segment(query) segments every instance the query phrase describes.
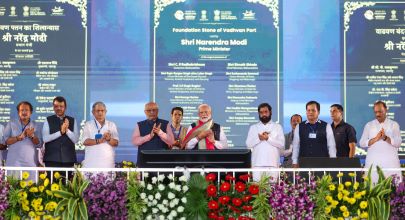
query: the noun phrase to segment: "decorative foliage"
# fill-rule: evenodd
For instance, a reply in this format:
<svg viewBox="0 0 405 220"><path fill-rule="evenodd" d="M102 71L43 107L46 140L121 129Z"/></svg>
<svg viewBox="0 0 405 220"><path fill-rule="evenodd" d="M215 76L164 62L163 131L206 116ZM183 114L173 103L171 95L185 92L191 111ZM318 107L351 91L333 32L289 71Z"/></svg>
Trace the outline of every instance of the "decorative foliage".
<svg viewBox="0 0 405 220"><path fill-rule="evenodd" d="M271 190L269 183L270 181L270 177L268 176L263 175L258 183L257 187L252 187L251 190L252 194L256 194L252 197L254 197L253 206L253 211L254 215L257 220L268 220L272 213L272 209L269 202L269 197Z"/></svg>
<svg viewBox="0 0 405 220"><path fill-rule="evenodd" d="M68 181L67 185L63 185L60 180L59 185L60 189L54 191L54 195L63 199L59 202L55 211L55 215L62 216L62 219L76 219L74 220L88 219L88 215L86 203L83 197L83 194L90 182L86 180L83 180L82 174L78 171L76 171L72 181Z"/></svg>
<svg viewBox="0 0 405 220"><path fill-rule="evenodd" d="M114 219L121 220L127 219L126 197L127 185L125 178L112 178L102 173L90 176L90 184L84 192L84 198L87 204L89 217L92 219Z"/></svg>
<svg viewBox="0 0 405 220"><path fill-rule="evenodd" d="M127 203L128 215L128 219L138 220L142 220L143 214L143 210L146 209L146 203L142 200L140 195L142 190L142 187L140 181L138 181L138 173L132 172L131 172L128 177L127 188Z"/></svg>
<svg viewBox="0 0 405 220"><path fill-rule="evenodd" d="M377 170L379 177L377 184L373 185L371 179L371 175L372 165L368 172L367 178L365 182L367 188L368 198L367 200L369 208L368 215L369 219L389 220L390 209L389 198L391 191L392 176L385 178L383 172L380 167L377 166Z"/></svg>

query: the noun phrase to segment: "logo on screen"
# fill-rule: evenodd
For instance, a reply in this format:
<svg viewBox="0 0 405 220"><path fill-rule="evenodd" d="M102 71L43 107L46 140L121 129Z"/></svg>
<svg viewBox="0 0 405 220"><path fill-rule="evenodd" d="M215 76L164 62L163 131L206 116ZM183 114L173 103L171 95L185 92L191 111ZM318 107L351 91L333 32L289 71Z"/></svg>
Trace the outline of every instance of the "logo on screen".
<svg viewBox="0 0 405 220"><path fill-rule="evenodd" d="M374 15L373 11L369 10L367 10L364 14L365 18L369 20L373 20L374 19Z"/></svg>
<svg viewBox="0 0 405 220"><path fill-rule="evenodd" d="M56 16L60 16L64 15L64 9L60 8L62 7L57 7L55 6L52 10L52 14L50 15Z"/></svg>
<svg viewBox="0 0 405 220"><path fill-rule="evenodd" d="M184 18L184 12L180 10L177 10L174 15L177 20L183 20Z"/></svg>
<svg viewBox="0 0 405 220"><path fill-rule="evenodd" d="M8 15L14 17L17 16L16 13L16 7L15 6L11 6L10 9L10 15Z"/></svg>
<svg viewBox="0 0 405 220"><path fill-rule="evenodd" d="M214 13L214 19L215 21L219 21L220 20L220 16L221 12L219 10L215 10Z"/></svg>
<svg viewBox="0 0 405 220"><path fill-rule="evenodd" d="M24 6L23 9L23 15L24 17L28 17L29 15L29 10L30 8L28 6Z"/></svg>

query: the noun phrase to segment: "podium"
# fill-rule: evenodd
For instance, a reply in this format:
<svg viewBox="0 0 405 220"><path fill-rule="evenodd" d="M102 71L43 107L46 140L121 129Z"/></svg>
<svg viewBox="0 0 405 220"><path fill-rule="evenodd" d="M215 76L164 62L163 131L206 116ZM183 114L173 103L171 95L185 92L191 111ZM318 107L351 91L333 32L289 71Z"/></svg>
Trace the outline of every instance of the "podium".
<svg viewBox="0 0 405 220"><path fill-rule="evenodd" d="M222 150L142 150L139 152L140 156L140 163L138 163L140 168L172 168L176 167L199 168L251 168L251 151L248 149L224 149Z"/></svg>

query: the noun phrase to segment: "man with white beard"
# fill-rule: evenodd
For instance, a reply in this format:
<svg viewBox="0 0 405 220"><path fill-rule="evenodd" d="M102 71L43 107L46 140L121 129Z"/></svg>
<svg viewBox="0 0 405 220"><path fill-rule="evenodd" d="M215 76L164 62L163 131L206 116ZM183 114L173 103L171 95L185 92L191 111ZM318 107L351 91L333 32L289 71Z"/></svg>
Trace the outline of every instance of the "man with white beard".
<svg viewBox="0 0 405 220"><path fill-rule="evenodd" d="M195 149L210 150L223 149L228 147L227 139L222 127L218 124L213 122L212 115L211 107L207 104L201 104L198 109L199 120L195 123L191 124L188 129L187 134L185 138L183 143L187 149Z"/></svg>

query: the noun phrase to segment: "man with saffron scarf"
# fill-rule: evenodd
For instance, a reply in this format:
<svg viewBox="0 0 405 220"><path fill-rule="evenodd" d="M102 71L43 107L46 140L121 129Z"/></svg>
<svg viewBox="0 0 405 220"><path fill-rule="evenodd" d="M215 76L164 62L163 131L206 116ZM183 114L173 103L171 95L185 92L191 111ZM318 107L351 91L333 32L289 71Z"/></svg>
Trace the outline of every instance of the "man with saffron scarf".
<svg viewBox="0 0 405 220"><path fill-rule="evenodd" d="M198 108L199 119L197 123L193 123L188 129L187 134L182 144L185 145L186 149L214 150L219 149L223 149L228 147L227 140L224 132L222 128L219 124L213 122L212 115L211 107L207 104L201 104Z"/></svg>

